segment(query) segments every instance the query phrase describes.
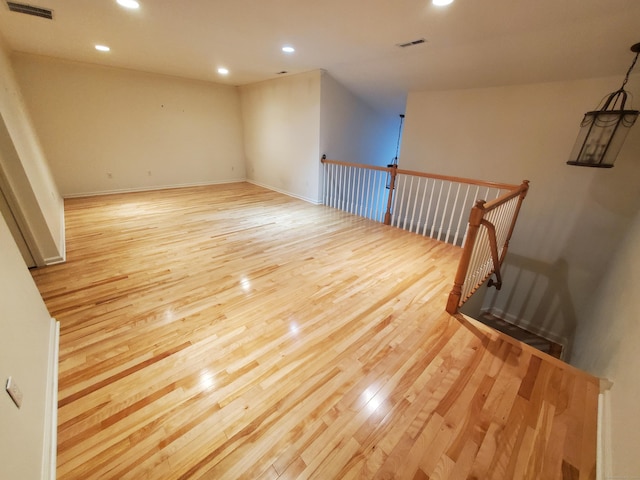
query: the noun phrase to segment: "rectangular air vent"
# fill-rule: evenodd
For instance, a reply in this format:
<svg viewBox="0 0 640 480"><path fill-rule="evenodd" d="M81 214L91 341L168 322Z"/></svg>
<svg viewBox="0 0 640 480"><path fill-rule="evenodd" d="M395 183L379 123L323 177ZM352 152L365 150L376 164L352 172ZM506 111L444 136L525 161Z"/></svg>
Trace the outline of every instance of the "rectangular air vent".
<svg viewBox="0 0 640 480"><path fill-rule="evenodd" d="M16 12L48 19L53 19L53 14L52 10L33 6L31 5L23 4L12 2L7 2L10 11Z"/></svg>
<svg viewBox="0 0 640 480"><path fill-rule="evenodd" d="M420 44L427 42L425 38L421 38L419 39L408 42L397 44L398 47L404 48Z"/></svg>

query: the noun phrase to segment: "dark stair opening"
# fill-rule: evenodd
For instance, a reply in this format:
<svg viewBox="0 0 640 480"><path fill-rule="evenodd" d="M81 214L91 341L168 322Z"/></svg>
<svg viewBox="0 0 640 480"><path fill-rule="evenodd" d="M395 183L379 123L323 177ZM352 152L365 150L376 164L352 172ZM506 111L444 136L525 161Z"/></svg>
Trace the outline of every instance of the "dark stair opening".
<svg viewBox="0 0 640 480"><path fill-rule="evenodd" d="M537 349L556 358L561 358L562 352L562 345L530 332L524 329L510 323L488 312L484 312L478 319L482 323L515 339L532 346Z"/></svg>

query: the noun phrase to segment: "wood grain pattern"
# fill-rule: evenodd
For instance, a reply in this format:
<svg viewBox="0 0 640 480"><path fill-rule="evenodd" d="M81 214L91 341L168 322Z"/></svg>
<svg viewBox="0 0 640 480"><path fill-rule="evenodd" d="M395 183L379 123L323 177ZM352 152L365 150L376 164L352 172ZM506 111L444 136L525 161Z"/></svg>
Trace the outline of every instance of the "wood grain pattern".
<svg viewBox="0 0 640 480"><path fill-rule="evenodd" d="M33 271L33 276L53 316L61 322L59 390L58 479L320 478L513 479L595 478L597 379L461 315L452 316L443 312L461 249L322 206L315 206L248 184L232 184L67 200L66 208L68 262Z"/></svg>

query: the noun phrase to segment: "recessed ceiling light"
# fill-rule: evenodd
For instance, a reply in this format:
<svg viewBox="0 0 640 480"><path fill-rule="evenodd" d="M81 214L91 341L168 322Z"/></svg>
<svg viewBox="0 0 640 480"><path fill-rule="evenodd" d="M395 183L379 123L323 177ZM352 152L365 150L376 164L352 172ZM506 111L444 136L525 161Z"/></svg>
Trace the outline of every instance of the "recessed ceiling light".
<svg viewBox="0 0 640 480"><path fill-rule="evenodd" d="M295 48L291 46L287 45L282 47L282 51L286 53L293 53L295 52Z"/></svg>
<svg viewBox="0 0 640 480"><path fill-rule="evenodd" d="M221 75L227 75L229 74L229 70L227 68L221 67L217 69L217 72Z"/></svg>
<svg viewBox="0 0 640 480"><path fill-rule="evenodd" d="M433 5L440 6L445 6L450 4L453 3L454 0L432 0Z"/></svg>
<svg viewBox="0 0 640 480"><path fill-rule="evenodd" d="M109 52L111 48L105 45L95 45L95 49L102 52Z"/></svg>
<svg viewBox="0 0 640 480"><path fill-rule="evenodd" d="M140 5L137 1L133 0L117 0L117 3L123 7L131 9L138 9Z"/></svg>

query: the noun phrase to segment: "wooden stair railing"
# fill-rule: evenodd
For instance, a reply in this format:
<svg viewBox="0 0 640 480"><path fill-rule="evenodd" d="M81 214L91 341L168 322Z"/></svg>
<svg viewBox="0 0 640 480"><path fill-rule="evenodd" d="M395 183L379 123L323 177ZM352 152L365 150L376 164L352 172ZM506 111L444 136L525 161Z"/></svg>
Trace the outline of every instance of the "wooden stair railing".
<svg viewBox="0 0 640 480"><path fill-rule="evenodd" d="M497 199L502 195L517 188L517 185L507 184L400 169L395 165L384 167L332 160L323 158L323 204L407 230L460 246L464 243L469 209L478 198Z"/></svg>
<svg viewBox="0 0 640 480"><path fill-rule="evenodd" d="M447 312L454 313L494 273L497 280L489 280L489 285L501 289L502 279L500 268L504 260L522 202L528 190L528 180L519 185L499 183L399 169L396 165L382 167L327 159L323 155L323 204L455 245L463 246L463 251L452 290L447 303ZM469 215L467 208L475 203ZM478 198L493 199L489 202Z"/></svg>
<svg viewBox="0 0 640 480"><path fill-rule="evenodd" d="M509 242L513 233L522 203L528 191L529 183L526 179L520 186L500 198L488 203L482 200L477 201L470 214L468 232L452 289L449 295L446 311L454 315L468 298L489 278L488 286L494 286L499 290L502 285L502 277L500 269L508 251ZM497 280L489 279L493 273Z"/></svg>

